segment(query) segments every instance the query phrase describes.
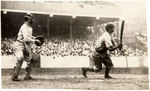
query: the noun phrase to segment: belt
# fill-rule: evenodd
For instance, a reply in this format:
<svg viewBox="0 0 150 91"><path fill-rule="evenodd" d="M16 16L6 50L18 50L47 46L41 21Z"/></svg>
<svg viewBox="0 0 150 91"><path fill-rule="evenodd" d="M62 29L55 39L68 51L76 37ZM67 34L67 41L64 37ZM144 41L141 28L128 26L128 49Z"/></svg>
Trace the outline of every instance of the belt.
<svg viewBox="0 0 150 91"><path fill-rule="evenodd" d="M23 43L21 40L17 40L18 42Z"/></svg>

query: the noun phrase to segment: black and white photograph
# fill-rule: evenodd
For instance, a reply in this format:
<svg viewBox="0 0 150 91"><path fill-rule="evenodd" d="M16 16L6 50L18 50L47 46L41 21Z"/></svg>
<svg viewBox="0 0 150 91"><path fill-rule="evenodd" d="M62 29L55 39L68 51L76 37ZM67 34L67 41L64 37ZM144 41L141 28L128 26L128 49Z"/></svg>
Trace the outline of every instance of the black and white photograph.
<svg viewBox="0 0 150 91"><path fill-rule="evenodd" d="M149 90L149 83L148 40L149 39L148 32L148 14L148 0L65 0L57 0L59 1L51 0L36 0L26 1L2 0L1 3L1 54L1 89L44 89L55 90L53 89L62 90Z"/></svg>

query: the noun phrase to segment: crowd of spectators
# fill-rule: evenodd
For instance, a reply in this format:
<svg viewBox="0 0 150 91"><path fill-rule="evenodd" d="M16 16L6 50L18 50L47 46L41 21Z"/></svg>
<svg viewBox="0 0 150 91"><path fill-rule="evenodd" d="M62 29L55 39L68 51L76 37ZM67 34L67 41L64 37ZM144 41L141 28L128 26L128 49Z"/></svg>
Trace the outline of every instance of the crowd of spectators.
<svg viewBox="0 0 150 91"><path fill-rule="evenodd" d="M48 40L46 40L46 42L41 46L36 46L34 43L32 47L33 51L33 53L39 53L40 55L49 56L58 56L56 57L61 56L61 57L68 56L88 56L93 51L95 47L94 46L94 41L92 41L84 39L72 39L74 40L66 39L60 39L52 38ZM135 50L130 47L127 47L126 49L121 52L118 50L115 51L111 53L111 56L121 56L119 55L128 56L146 56L148 55L147 52L145 52L141 50L136 48ZM11 39L5 38L3 40L2 38L1 45L1 54L4 55L14 55L14 53L15 49L14 49L13 45L15 41L15 39Z"/></svg>
<svg viewBox="0 0 150 91"><path fill-rule="evenodd" d="M2 38L1 43L1 54L4 55L13 55L14 53L13 45L15 41L15 38Z"/></svg>
<svg viewBox="0 0 150 91"><path fill-rule="evenodd" d="M91 41L80 39L73 40L67 39L60 39L62 40L56 39L53 39L49 40L50 41L44 43L41 47L33 46L34 48L33 47L33 52L35 52L35 51L41 54L41 55L52 56L63 56L61 57L66 56L85 56L92 52L93 47L93 43L89 42Z"/></svg>
<svg viewBox="0 0 150 91"><path fill-rule="evenodd" d="M137 48L134 50L133 48L129 47L127 48L121 50L123 51L118 50L120 49L114 51L109 54L112 56L121 56L119 55L126 56L147 56L147 54L148 56L147 51L143 51Z"/></svg>
<svg viewBox="0 0 150 91"><path fill-rule="evenodd" d="M139 41L145 45L147 44L147 38L146 34L139 33L135 33L135 38Z"/></svg>

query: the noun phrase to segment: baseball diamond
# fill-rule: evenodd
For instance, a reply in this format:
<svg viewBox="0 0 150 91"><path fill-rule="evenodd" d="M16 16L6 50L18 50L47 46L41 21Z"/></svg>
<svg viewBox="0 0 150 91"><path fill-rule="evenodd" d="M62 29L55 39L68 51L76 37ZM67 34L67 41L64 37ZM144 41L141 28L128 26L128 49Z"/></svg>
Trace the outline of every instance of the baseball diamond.
<svg viewBox="0 0 150 91"><path fill-rule="evenodd" d="M58 72L50 71L44 71L47 69L44 69L44 70L38 73L37 72L32 74L33 77L34 75L34 79L29 81L27 81L23 80L23 72L21 72L21 77L20 75L21 81L22 82L16 82L10 81L10 76L8 76L12 73L7 72L7 74L3 74L2 77L2 88L7 89L12 89L16 88L21 89L27 89L25 88L32 89L70 89L89 90L127 90L145 90L149 89L149 82L148 75L146 74L136 74L138 75L132 74L127 74L129 73L123 74L119 74L121 73L116 74L112 74L112 77L113 75L114 79L104 79L102 73L97 74L89 73L87 74L89 75L88 78L83 78L83 77L80 70L72 72L68 71L64 71L60 72L57 70L56 71ZM51 69L54 70L56 69ZM59 70L61 70L60 68ZM4 72L6 72L5 70ZM109 85L109 89L108 87Z"/></svg>

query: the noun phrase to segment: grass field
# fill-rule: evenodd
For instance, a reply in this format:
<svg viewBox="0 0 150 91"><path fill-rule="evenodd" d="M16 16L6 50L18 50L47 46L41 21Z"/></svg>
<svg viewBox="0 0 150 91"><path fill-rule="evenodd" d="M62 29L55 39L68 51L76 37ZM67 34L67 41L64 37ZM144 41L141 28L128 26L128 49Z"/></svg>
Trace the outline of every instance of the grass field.
<svg viewBox="0 0 150 91"><path fill-rule="evenodd" d="M33 72L32 77L34 77L34 80L29 80L27 81L23 80L24 75L22 74L18 77L22 80L19 82L14 82L10 80L10 75L2 75L2 88L5 89L42 89L70 89L87 90L148 90L149 88L149 83L148 74L144 75L138 74L110 74L115 78L113 79L104 79L104 74L102 74L88 73L88 78L83 78L83 76L79 74L67 73L67 72L62 74L57 72L54 72L50 73L34 73Z"/></svg>

